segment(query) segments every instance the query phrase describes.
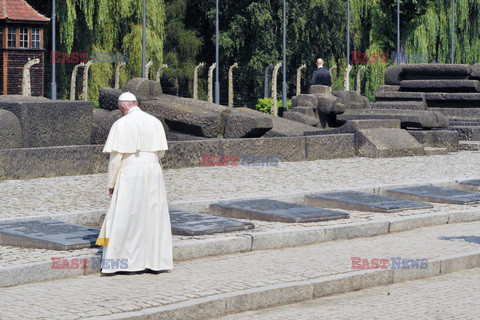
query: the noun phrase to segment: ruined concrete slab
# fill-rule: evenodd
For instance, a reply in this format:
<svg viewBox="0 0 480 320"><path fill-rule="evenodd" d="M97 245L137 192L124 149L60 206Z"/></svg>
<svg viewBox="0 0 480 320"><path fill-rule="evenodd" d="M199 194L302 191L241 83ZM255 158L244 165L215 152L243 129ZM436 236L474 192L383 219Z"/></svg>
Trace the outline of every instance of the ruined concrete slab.
<svg viewBox="0 0 480 320"><path fill-rule="evenodd" d="M104 109L109 111L118 110L118 100L119 96L124 92L120 89L106 88L101 88L99 92L99 108Z"/></svg>
<svg viewBox="0 0 480 320"><path fill-rule="evenodd" d="M304 114L299 112L295 112L295 109L291 111L284 112L283 116L284 118L306 124L312 126L318 126L320 122L318 117L310 116L308 116Z"/></svg>
<svg viewBox="0 0 480 320"><path fill-rule="evenodd" d="M371 108L374 109L400 109L421 110L427 110L427 104L423 101L380 101L371 104Z"/></svg>
<svg viewBox="0 0 480 320"><path fill-rule="evenodd" d="M449 152L453 152L458 150L459 144L459 135L457 131L453 130L409 130L408 132L418 141L425 147L442 148L446 148Z"/></svg>
<svg viewBox="0 0 480 320"><path fill-rule="evenodd" d="M138 101L155 99L156 97L160 97L162 94L162 90L160 82L155 81L142 78L133 78L124 85L123 92L130 92L134 94Z"/></svg>
<svg viewBox="0 0 480 320"><path fill-rule="evenodd" d="M425 96L428 107L433 108L480 108L480 93L425 93Z"/></svg>
<svg viewBox="0 0 480 320"><path fill-rule="evenodd" d="M412 127L425 128L441 128L449 126L448 119L439 112L437 112L426 110L412 110L390 109L365 109L363 110L348 110L343 114L336 116L339 121L371 119L396 119L400 120L402 124L402 128Z"/></svg>
<svg viewBox="0 0 480 320"><path fill-rule="evenodd" d="M424 155L425 153L422 145L412 136L405 130L401 129L389 129L382 128L378 129L364 129L360 130L355 133L355 142L357 153L361 156L378 158L379 157L394 157L407 156Z"/></svg>
<svg viewBox="0 0 480 320"><path fill-rule="evenodd" d="M424 101L425 99L425 93L421 92L414 92L392 91L378 91L375 95L376 102L381 101Z"/></svg>
<svg viewBox="0 0 480 320"><path fill-rule="evenodd" d="M386 69L385 76L385 84L388 85L400 85L400 83L403 79L402 72L402 65L393 65L395 66L390 66Z"/></svg>
<svg viewBox="0 0 480 320"><path fill-rule="evenodd" d="M470 75L472 68L470 65L464 64L405 64L401 65L402 69L403 79L406 80L417 80L440 79L467 79Z"/></svg>
<svg viewBox="0 0 480 320"><path fill-rule="evenodd" d="M98 144L105 144L111 127L115 121L121 118L122 114L120 110L109 111L104 109L93 109L92 128L91 144L95 145Z"/></svg>
<svg viewBox="0 0 480 320"><path fill-rule="evenodd" d="M19 119L16 115L9 111L0 109L0 149L5 149L22 148L22 130Z"/></svg>
<svg viewBox="0 0 480 320"><path fill-rule="evenodd" d="M480 92L480 81L476 80L403 80L400 85L402 91L430 92L453 92L451 93L460 92Z"/></svg>

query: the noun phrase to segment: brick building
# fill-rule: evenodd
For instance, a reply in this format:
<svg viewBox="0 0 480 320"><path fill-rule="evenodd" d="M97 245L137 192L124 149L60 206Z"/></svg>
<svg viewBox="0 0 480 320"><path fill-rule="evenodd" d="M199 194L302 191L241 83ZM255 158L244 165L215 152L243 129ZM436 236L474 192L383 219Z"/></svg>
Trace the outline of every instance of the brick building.
<svg viewBox="0 0 480 320"><path fill-rule="evenodd" d="M45 52L43 40L44 28L50 19L39 13L23 0L0 0L0 92L5 95L8 94L22 94L22 89L23 67L31 59L40 58L40 63L31 67L30 71L31 83L31 92L32 96L43 96L44 92L44 68Z"/></svg>

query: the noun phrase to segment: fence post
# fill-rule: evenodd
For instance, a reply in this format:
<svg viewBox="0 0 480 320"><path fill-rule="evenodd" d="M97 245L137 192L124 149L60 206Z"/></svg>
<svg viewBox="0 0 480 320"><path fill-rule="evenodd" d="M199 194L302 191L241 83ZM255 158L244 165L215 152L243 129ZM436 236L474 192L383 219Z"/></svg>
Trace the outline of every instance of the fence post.
<svg viewBox="0 0 480 320"><path fill-rule="evenodd" d="M85 66L84 68L83 81L83 99L84 101L88 101L88 73L89 69L92 64L92 61L88 61Z"/></svg>
<svg viewBox="0 0 480 320"><path fill-rule="evenodd" d="M279 69L282 65L282 63L277 63L274 68L272 78L272 99L271 114L277 116L278 111L277 102L277 74Z"/></svg>
<svg viewBox="0 0 480 320"><path fill-rule="evenodd" d="M213 72L216 67L216 63L214 63L210 66L208 76L208 102L213 103Z"/></svg>
<svg viewBox="0 0 480 320"><path fill-rule="evenodd" d="M349 78L352 67L351 65L348 65L345 71L344 80L344 89L345 91L349 91L350 89L350 80Z"/></svg>
<svg viewBox="0 0 480 320"><path fill-rule="evenodd" d="M193 99L199 100L198 99L198 70L204 66L205 64L206 63L202 62L195 67L194 71L194 75L193 92Z"/></svg>
<svg viewBox="0 0 480 320"><path fill-rule="evenodd" d="M301 94L301 71L306 68L306 65L304 64L297 69L297 79L296 94L297 96Z"/></svg>
<svg viewBox="0 0 480 320"><path fill-rule="evenodd" d="M358 70L357 75L356 82L357 80L356 89L357 93L361 94L361 71L364 70L365 70L365 66L360 66L362 67Z"/></svg>
<svg viewBox="0 0 480 320"><path fill-rule="evenodd" d="M115 89L119 89L120 77L120 69L124 67L125 67L126 63L124 62L120 62L117 67L116 69L115 76Z"/></svg>
<svg viewBox="0 0 480 320"><path fill-rule="evenodd" d="M229 69L228 80L228 106L229 108L233 108L233 68L234 68L238 67L238 63L234 63Z"/></svg>
<svg viewBox="0 0 480 320"><path fill-rule="evenodd" d="M76 82L77 74L79 66L80 67L84 67L85 65L85 63L80 63L75 66L72 72L71 79L70 98L71 101L75 100Z"/></svg>

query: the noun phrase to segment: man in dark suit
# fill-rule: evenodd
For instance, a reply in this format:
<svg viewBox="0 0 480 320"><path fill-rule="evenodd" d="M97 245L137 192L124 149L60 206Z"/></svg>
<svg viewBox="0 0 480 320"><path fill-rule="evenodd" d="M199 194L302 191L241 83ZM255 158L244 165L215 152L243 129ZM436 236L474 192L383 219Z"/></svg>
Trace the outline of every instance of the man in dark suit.
<svg viewBox="0 0 480 320"><path fill-rule="evenodd" d="M318 57L316 64L317 65L317 69L313 71L313 77L312 75L311 85L320 85L331 86L331 77L330 72L323 68L324 63L323 59L319 58Z"/></svg>

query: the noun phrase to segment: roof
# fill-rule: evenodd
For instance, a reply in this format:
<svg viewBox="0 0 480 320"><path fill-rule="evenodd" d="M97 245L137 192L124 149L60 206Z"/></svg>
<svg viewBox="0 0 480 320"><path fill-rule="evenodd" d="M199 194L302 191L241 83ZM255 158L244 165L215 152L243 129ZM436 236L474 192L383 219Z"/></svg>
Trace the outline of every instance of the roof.
<svg viewBox="0 0 480 320"><path fill-rule="evenodd" d="M23 21L27 21L46 22L50 21L50 18L46 17L38 12L33 8L24 0L0 0L0 20Z"/></svg>

